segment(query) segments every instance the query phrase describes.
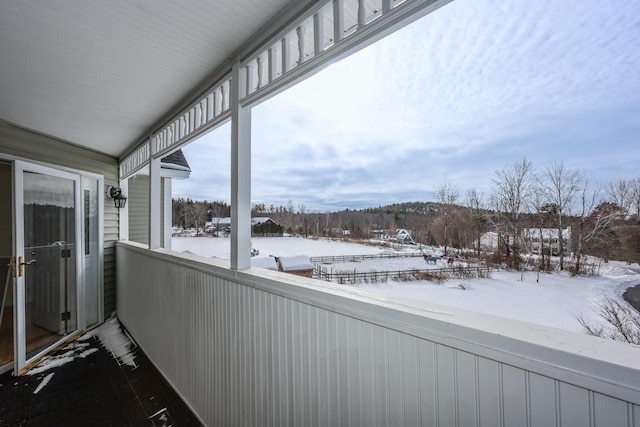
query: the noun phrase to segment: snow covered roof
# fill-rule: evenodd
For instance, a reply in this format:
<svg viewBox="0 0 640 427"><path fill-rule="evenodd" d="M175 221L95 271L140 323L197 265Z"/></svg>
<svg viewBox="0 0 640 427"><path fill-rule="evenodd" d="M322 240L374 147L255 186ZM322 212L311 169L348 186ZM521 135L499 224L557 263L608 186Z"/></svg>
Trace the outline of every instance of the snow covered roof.
<svg viewBox="0 0 640 427"><path fill-rule="evenodd" d="M182 150L180 149L171 154L168 155L161 159L162 167L181 170L188 171L190 172L191 170L186 158Z"/></svg>
<svg viewBox="0 0 640 427"><path fill-rule="evenodd" d="M307 255L301 255L297 256L293 256L281 257L278 258L282 271L291 271L306 270L313 269L313 265Z"/></svg>
<svg viewBox="0 0 640 427"><path fill-rule="evenodd" d="M266 222L271 222L276 223L269 217L252 217L251 220L252 225L261 224L262 224Z"/></svg>

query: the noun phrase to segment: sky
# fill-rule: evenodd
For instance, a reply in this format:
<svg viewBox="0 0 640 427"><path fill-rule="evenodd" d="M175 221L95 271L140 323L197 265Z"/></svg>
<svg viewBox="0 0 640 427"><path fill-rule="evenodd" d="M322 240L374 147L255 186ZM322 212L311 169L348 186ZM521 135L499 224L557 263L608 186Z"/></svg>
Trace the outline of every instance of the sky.
<svg viewBox="0 0 640 427"><path fill-rule="evenodd" d="M640 2L621 0L594 1L456 0L444 7L326 69L252 109L252 202L268 205L303 205L312 212L356 209L409 201L434 201L437 187L450 183L463 195L472 188L489 195L496 172L527 158L538 171L559 162L603 185L640 176ZM174 183L173 197L230 201L230 127L228 123L183 148L192 170L189 180Z"/></svg>

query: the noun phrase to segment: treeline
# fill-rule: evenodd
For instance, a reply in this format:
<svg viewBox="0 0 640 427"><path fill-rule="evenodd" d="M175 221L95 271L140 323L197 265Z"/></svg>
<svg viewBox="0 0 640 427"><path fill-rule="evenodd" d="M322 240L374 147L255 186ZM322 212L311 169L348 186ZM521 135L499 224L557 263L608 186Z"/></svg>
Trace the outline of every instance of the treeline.
<svg viewBox="0 0 640 427"><path fill-rule="evenodd" d="M283 227L284 232L297 235L360 238L374 238L384 232L392 234L398 228L408 229L416 243L442 246L447 253L453 248L457 250L479 251L481 236L487 232L496 232L499 237L498 257L515 267L519 265L523 251L520 238L523 229L557 229L559 236L560 268L564 269L565 252L573 252L572 265L579 269L582 255L588 255L640 263L640 178L604 185L596 183L580 171L567 168L562 162L536 170L530 161L524 159L495 172L493 186L486 194L473 188L462 194L456 185L446 181L435 188L436 200L426 202L416 201L362 209L320 213L310 212L304 204L295 205L291 200L285 205L254 204L251 216L268 216ZM186 227L200 227L213 217L230 216L230 206L224 202L199 202L188 199L175 199L173 215L174 224ZM561 230L571 227L570 241L563 241Z"/></svg>
<svg viewBox="0 0 640 427"><path fill-rule="evenodd" d="M225 201L195 201L189 198L172 199L172 225L183 228L203 229L205 223L213 218L230 217L230 207Z"/></svg>

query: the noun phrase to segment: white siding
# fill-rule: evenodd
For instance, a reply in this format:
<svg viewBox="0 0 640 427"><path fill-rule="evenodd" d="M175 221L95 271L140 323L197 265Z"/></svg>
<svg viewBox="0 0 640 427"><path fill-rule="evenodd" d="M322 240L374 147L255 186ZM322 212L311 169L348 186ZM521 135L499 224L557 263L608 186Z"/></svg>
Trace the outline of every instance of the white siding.
<svg viewBox="0 0 640 427"><path fill-rule="evenodd" d="M207 425L334 426L410 425L441 426L637 426L640 397L640 364L635 347L573 333L516 322L429 305L421 309L378 301L355 290L261 269L231 271L223 263L190 255L148 250L137 244L117 243L118 275L118 316L141 347Z"/></svg>

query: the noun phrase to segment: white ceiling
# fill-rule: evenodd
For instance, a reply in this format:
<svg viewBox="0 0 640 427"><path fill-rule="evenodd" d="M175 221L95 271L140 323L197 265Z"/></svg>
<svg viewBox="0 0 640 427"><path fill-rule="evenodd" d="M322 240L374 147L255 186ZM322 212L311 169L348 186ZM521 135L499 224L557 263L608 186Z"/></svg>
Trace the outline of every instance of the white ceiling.
<svg viewBox="0 0 640 427"><path fill-rule="evenodd" d="M175 108L269 21L288 7L298 7L310 1L271 0L126 0L92 1L74 0L1 0L0 5L0 119L117 157L122 156L162 118Z"/></svg>

